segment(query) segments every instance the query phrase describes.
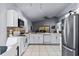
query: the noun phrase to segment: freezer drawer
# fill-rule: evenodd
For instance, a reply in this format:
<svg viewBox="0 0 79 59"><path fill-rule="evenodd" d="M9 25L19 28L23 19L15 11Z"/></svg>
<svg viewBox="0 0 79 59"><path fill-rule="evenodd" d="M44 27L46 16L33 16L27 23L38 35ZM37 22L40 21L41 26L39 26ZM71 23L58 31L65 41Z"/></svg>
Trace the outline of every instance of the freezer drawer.
<svg viewBox="0 0 79 59"><path fill-rule="evenodd" d="M65 46L62 46L62 56L75 56L75 50L69 48Z"/></svg>

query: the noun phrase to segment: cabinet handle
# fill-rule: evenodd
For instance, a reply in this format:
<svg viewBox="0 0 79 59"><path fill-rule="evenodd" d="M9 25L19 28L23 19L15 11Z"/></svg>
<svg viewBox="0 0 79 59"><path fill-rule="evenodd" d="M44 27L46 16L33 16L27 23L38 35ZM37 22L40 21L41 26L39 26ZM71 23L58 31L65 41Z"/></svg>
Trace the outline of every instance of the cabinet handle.
<svg viewBox="0 0 79 59"><path fill-rule="evenodd" d="M57 41L57 37L56 35L56 39Z"/></svg>
<svg viewBox="0 0 79 59"><path fill-rule="evenodd" d="M19 46L17 46L16 50L17 48L17 56L19 56Z"/></svg>

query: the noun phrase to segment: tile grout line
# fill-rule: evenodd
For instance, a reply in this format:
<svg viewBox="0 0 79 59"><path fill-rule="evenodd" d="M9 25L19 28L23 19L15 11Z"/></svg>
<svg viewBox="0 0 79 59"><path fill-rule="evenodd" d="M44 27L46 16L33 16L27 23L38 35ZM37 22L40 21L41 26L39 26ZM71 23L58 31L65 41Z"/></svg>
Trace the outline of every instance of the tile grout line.
<svg viewBox="0 0 79 59"><path fill-rule="evenodd" d="M39 46L39 57L40 55L40 44Z"/></svg>
<svg viewBox="0 0 79 59"><path fill-rule="evenodd" d="M29 46L28 46L22 56L26 53Z"/></svg>
<svg viewBox="0 0 79 59"><path fill-rule="evenodd" d="M46 45L45 47L47 51L48 57L49 55L48 51L46 47Z"/></svg>
<svg viewBox="0 0 79 59"><path fill-rule="evenodd" d="M32 56L32 50L34 49L31 49L31 51L30 55L27 56ZM29 47L29 49L30 49L30 48Z"/></svg>

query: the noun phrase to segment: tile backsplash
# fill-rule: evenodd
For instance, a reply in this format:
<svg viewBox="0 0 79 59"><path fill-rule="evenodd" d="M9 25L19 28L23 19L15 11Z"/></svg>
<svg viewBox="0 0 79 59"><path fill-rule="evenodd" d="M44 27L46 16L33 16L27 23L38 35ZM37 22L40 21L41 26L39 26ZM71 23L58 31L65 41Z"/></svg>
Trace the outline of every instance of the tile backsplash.
<svg viewBox="0 0 79 59"><path fill-rule="evenodd" d="M9 38L9 35L16 36L16 35L20 35L25 33L25 29L24 28L14 27L7 27L7 35Z"/></svg>

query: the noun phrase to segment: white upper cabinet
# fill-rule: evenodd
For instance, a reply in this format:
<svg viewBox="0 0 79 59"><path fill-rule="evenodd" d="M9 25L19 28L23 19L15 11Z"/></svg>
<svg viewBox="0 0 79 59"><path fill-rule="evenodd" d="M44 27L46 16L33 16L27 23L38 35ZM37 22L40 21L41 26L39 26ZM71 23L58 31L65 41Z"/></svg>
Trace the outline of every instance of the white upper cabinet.
<svg viewBox="0 0 79 59"><path fill-rule="evenodd" d="M8 10L7 13L7 27L18 27L18 13L14 10Z"/></svg>

